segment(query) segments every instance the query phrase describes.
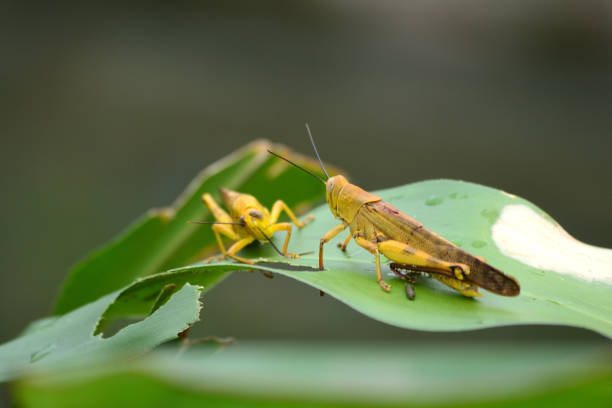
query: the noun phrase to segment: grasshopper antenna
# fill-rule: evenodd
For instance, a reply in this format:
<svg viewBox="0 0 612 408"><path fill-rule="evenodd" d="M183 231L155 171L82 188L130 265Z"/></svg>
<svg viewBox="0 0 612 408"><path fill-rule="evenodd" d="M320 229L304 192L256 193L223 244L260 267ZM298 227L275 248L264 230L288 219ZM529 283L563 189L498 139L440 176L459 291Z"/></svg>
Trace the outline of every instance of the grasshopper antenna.
<svg viewBox="0 0 612 408"><path fill-rule="evenodd" d="M278 154L271 151L272 150L267 150L268 152L269 153L281 159L286 161L294 166L307 173L321 181L324 184L326 184L326 181L320 177L300 166L288 159Z"/></svg>
<svg viewBox="0 0 612 408"><path fill-rule="evenodd" d="M267 236L261 228L257 227L258 229L261 233L271 245L275 250L277 253L283 257L286 257L278 248L271 239L271 238Z"/></svg>
<svg viewBox="0 0 612 408"><path fill-rule="evenodd" d="M244 223L236 222L227 222L207 221L187 221L187 223L194 224L198 224L209 225L213 224L232 225L236 225L245 226L245 224Z"/></svg>
<svg viewBox="0 0 612 408"><path fill-rule="evenodd" d="M274 248L278 254L284 257L288 257L282 253L274 243L271 239L271 238L267 236L261 228L257 227L262 234L271 245ZM307 252L306 252L298 254L300 256L311 254L315 252L316 251L309 251Z"/></svg>
<svg viewBox="0 0 612 408"><path fill-rule="evenodd" d="M315 143L310 130L308 123L305 123L306 130L311 142L314 149L316 155L320 163L322 169L327 178L328 180L329 178L328 173L327 173L319 154Z"/></svg>

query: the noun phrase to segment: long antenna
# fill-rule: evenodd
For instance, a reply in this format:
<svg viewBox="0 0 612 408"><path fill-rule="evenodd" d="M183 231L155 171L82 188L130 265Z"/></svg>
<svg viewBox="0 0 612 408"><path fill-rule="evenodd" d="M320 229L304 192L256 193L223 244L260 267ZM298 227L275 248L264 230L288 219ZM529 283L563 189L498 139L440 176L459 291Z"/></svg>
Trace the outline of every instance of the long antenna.
<svg viewBox="0 0 612 408"><path fill-rule="evenodd" d="M187 221L187 223L194 224L203 224L208 225L213 224L236 225L245 226L245 224L244 223L236 222L226 222L208 221Z"/></svg>
<svg viewBox="0 0 612 408"><path fill-rule="evenodd" d="M267 236L261 228L257 227L258 229L261 233L276 251L278 254L284 257L286 257L278 248L271 239L271 238Z"/></svg>
<svg viewBox="0 0 612 408"><path fill-rule="evenodd" d="M310 130L308 123L304 123L309 137L313 147L316 155L320 163L322 169L327 178L328 180L329 178L329 177L324 166L319 154L315 143Z"/></svg>
<svg viewBox="0 0 612 408"><path fill-rule="evenodd" d="M262 234L271 245L274 248L278 254L284 257L288 257L286 255L281 252L271 239L271 238L267 236L261 228L257 227ZM307 252L306 252L298 254L300 256L302 256L314 253L316 251L309 251Z"/></svg>
<svg viewBox="0 0 612 408"><path fill-rule="evenodd" d="M286 161L294 166L307 173L321 181L324 184L326 184L326 181L320 177L313 173L300 166L288 159L278 154L271 151L272 150L267 150L268 152L269 153L281 159Z"/></svg>

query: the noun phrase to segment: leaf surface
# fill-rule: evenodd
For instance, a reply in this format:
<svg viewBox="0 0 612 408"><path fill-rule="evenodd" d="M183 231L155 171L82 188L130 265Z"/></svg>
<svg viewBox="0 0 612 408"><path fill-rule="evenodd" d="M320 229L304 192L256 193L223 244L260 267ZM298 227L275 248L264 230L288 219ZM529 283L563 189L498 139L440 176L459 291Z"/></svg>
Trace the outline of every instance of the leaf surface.
<svg viewBox="0 0 612 408"><path fill-rule="evenodd" d="M7 343L0 345L0 382L28 372L55 369L61 372L64 367L68 370L93 363L99 363L108 359L131 358L141 355L162 343L175 338L178 333L186 329L198 319L201 306L199 301L201 287L186 284L152 314L143 320L127 326L108 339L93 334L102 313L117 299L117 293L107 295L98 300L64 315L40 321L21 336Z"/></svg>
<svg viewBox="0 0 612 408"><path fill-rule="evenodd" d="M346 231L325 246L325 271L316 270L319 238L340 222L332 217L326 204L312 211L315 221L292 235L290 250L297 253L312 251L316 252L296 260L279 257L268 245L247 247L241 254L258 261L256 268L290 277L321 290L367 316L392 325L406 328L437 331L455 331L516 324L557 324L588 328L612 338L612 286L604 281L586 279L582 269L576 270L574 274L535 267L503 252L493 236L494 225L499 225L500 217L506 208L524 207L537 216L537 222L549 223L555 232L546 234L540 239L546 243L553 243L550 250L564 256L562 252L572 250L562 244L556 249L556 239L572 239L545 213L527 201L498 190L471 183L447 180L421 182L377 192L382 198L431 229L475 255L485 257L490 264L519 280L522 293L517 297L505 297L482 291L484 296L472 299L464 297L430 278L420 277L416 286L416 300L410 301L406 298L403 282L392 275L387 265L383 265L385 279L393 286L390 293L383 292L376 282L374 257L351 241L345 254L334 245L344 240ZM254 267L227 261L207 265L197 264L172 270L168 274L203 274ZM589 247L601 256L584 265L585 270L604 267L611 250ZM527 222L527 227L536 222L533 218L524 219L513 219L516 226ZM583 244L576 242L575 251L586 251ZM519 239L529 239L528 228L524 236L518 235Z"/></svg>

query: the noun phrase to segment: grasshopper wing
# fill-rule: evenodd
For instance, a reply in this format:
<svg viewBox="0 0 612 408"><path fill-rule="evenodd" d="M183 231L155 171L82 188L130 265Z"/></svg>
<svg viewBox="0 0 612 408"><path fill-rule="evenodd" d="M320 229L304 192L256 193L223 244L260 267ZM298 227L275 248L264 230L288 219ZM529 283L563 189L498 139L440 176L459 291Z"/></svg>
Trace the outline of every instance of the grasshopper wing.
<svg viewBox="0 0 612 408"><path fill-rule="evenodd" d="M423 251L432 256L444 261L462 263L470 266L470 273L465 279L489 291L506 296L517 296L520 292L520 287L516 279L495 268L477 257L471 254L432 231L426 228L419 222L398 210L390 204L383 201L365 204L360 212L367 220L374 224L376 229L390 239L396 240ZM450 277L454 276L447 272Z"/></svg>

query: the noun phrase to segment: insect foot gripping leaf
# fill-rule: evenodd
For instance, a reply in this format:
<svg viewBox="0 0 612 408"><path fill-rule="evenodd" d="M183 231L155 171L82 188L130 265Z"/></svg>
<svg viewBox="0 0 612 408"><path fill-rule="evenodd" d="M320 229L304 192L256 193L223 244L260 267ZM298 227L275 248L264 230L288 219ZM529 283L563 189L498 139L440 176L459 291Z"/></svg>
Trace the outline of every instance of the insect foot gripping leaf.
<svg viewBox="0 0 612 408"><path fill-rule="evenodd" d="M447 240L383 200L377 195L370 193L351 183L342 175L329 177L325 183L326 197L330 210L334 217L340 219L341 223L328 231L320 240L319 253L319 269L324 271L323 249L325 244L348 227L351 233L340 247L345 250L351 237L360 246L375 256L377 281L384 291L389 292L392 287L382 278L380 257L383 255L395 263L393 269L396 273L402 268L413 271L431 273L437 280L467 297L481 296L478 292L479 287L503 296L517 296L521 289L516 279L491 266L481 257L476 256ZM322 169L326 176L328 175L320 158L308 125L306 125L307 132ZM407 286L408 299L414 299L415 293ZM282 156L271 152L274 155L300 168Z"/></svg>
<svg viewBox="0 0 612 408"><path fill-rule="evenodd" d="M201 305L199 299L201 288L186 284L149 316L141 321L129 325L108 339L93 334L102 313L114 304L120 296L118 293L111 294L62 316L44 320L19 337L0 346L0 381L5 381L31 371L60 370L64 371L88 364L140 355L166 341L176 338L179 333L198 320Z"/></svg>

